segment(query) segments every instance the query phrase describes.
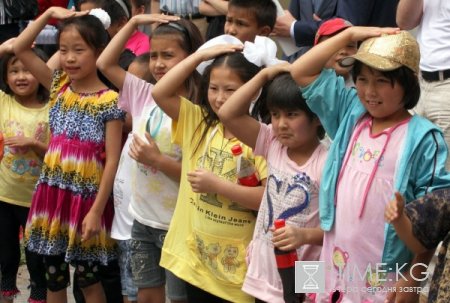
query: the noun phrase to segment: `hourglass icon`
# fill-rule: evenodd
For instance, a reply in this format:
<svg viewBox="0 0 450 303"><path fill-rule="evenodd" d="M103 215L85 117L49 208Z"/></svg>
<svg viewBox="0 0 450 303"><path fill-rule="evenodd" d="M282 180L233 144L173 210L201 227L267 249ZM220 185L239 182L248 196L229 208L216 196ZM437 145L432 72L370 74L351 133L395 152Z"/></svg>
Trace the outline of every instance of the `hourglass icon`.
<svg viewBox="0 0 450 303"><path fill-rule="evenodd" d="M319 286L317 282L313 277L317 272L320 265L316 264L302 264L303 269L304 271L308 276L303 285L303 289L308 290L315 290L319 289Z"/></svg>

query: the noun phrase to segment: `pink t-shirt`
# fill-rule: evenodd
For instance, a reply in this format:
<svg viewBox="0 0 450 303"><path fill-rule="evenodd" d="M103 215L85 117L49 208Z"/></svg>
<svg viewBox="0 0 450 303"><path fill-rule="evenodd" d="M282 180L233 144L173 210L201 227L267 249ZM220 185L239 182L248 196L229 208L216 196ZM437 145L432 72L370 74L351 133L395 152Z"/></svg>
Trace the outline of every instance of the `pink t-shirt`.
<svg viewBox="0 0 450 303"><path fill-rule="evenodd" d="M132 35L127 42L125 46L125 48L130 50L137 56L138 56L145 53L150 51L150 41L148 36L142 32L138 30L136 30Z"/></svg>
<svg viewBox="0 0 450 303"><path fill-rule="evenodd" d="M365 117L357 124L346 153L337 186L335 223L331 231L325 233L321 260L325 262L325 293L317 295L317 302L329 302L330 294L334 288L340 290L343 294L341 303L352 302L372 303L379 302L384 302L388 288L395 283L395 273L385 273L380 266L384 244L384 230L385 226L384 215L385 206L393 196L394 186L394 179L399 152L401 150L407 128L407 123L392 127L377 135L371 135L371 117ZM373 180L369 182L370 177L381 154ZM363 197L366 190L369 190L365 202ZM385 153L380 154L385 147ZM379 268L377 281L377 267Z"/></svg>
<svg viewBox="0 0 450 303"><path fill-rule="evenodd" d="M293 215L286 217L286 223L302 227L319 227L318 206L318 193L321 175L327 154L327 150L323 145L319 145L306 163L300 167L290 159L287 153L287 147L283 146L276 138L270 125L261 124L261 128L258 136L254 154L267 158L268 168L268 175L266 188L258 214L254 235L247 252L248 260L248 269L242 290L263 301L274 303L284 303L282 283L278 273L274 251L274 247L271 241L272 235L269 229L273 225L273 221L281 217L287 210L291 210ZM321 246L305 245L296 250L300 260L319 260Z"/></svg>

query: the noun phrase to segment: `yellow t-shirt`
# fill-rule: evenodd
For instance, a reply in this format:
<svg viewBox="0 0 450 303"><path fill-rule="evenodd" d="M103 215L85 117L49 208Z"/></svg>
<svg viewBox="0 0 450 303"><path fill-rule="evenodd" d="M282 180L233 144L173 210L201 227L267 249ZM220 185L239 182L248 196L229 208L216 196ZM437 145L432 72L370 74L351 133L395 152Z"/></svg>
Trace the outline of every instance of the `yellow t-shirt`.
<svg viewBox="0 0 450 303"><path fill-rule="evenodd" d="M203 141L196 150L197 143L204 129L200 107L181 97L181 107L178 121L173 121L172 137L174 142L182 147L183 154L180 187L176 208L164 243L160 264L182 279L212 294L232 302L251 302L255 300L241 290L247 267L245 262L246 248L252 238L256 217L251 211L224 197L213 194L198 194L193 192L187 178L187 173L202 167L229 181L236 182L236 160L231 152L231 146L241 143L235 138L229 140L223 137L223 127L220 123L216 133L212 136L213 128L208 131ZM251 148L242 144L243 156L255 162L255 166L261 180L267 178L266 163L262 157L254 157Z"/></svg>
<svg viewBox="0 0 450 303"><path fill-rule="evenodd" d="M4 146L4 156L0 163L0 200L12 204L26 207L30 206L32 195L42 167L42 159L30 148L12 148ZM20 136L31 137L47 144L49 140L49 108L48 104L44 105L40 108L28 108L23 106L19 103L11 96L0 90L0 131L5 138L16 136Z"/></svg>

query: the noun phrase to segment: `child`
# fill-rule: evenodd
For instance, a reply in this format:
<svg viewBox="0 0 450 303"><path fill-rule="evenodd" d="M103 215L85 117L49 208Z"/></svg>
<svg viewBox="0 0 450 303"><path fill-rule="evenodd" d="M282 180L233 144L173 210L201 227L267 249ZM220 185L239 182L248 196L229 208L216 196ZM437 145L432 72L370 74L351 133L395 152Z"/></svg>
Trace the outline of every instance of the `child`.
<svg viewBox="0 0 450 303"><path fill-rule="evenodd" d="M149 52L151 45L149 37L144 33L138 29L137 28L133 34L130 37L125 46L126 49L130 49L136 56ZM130 0L131 8L131 17L141 14L145 13L150 4L150 0Z"/></svg>
<svg viewBox="0 0 450 303"><path fill-rule="evenodd" d="M67 298L66 289L69 283L69 270L67 263L74 264L79 286L82 288L86 302L106 302L105 295L98 276L98 264L106 264L117 257L115 243L109 236L113 212L111 192L120 152L120 137L124 113L117 108L117 93L108 89L98 78L95 62L98 56L108 42L108 36L104 26L97 17L53 6L22 32L13 45L17 56L44 87L50 90L50 122L51 137L49 147L44 159L44 165L34 193L25 233L27 249L44 257L48 286L47 302L65 302ZM32 52L31 45L37 35L51 17L62 20L58 39L61 70L51 71L43 61Z"/></svg>
<svg viewBox="0 0 450 303"><path fill-rule="evenodd" d="M396 236L392 227L384 223L384 208L395 190L403 194L408 201L416 199L435 187L450 186L450 177L445 171L444 164L447 157L447 149L441 131L428 121L418 116L411 116L408 111L417 103L420 92L417 76L420 55L417 43L409 33L390 28L383 29L377 28L350 27L337 35L317 45L294 63L291 73L298 84L311 110L317 114L333 142L331 146L323 174L319 198L321 227L325 232L321 258L325 263L325 294L318 294L318 302L384 302L387 290L395 283L397 268L407 269L407 264L412 261L411 254ZM354 63L353 70L356 90L346 88L343 79L324 67L331 56L350 43L366 39L355 55L340 61L347 66ZM406 280L398 281L403 286L415 286L416 281L404 273ZM425 262L429 256L417 255L412 262ZM417 293L400 292L397 296L417 296Z"/></svg>
<svg viewBox="0 0 450 303"><path fill-rule="evenodd" d="M353 87L354 85L352 78L351 79L350 67L344 67L339 63L342 59L355 54L357 50L357 43L354 41L350 41L348 45L337 51L328 61L324 67L327 68L334 69L337 75L344 77L345 81L347 87ZM336 18L334 19L328 20L321 24L315 36L314 45L316 45L332 37L352 25L350 22L340 18Z"/></svg>
<svg viewBox="0 0 450 303"><path fill-rule="evenodd" d="M259 67L248 61L243 54L235 51L242 49L242 45L218 45L194 53L171 69L155 86L152 93L157 104L174 120L172 137L175 143L179 144L183 151L181 180L177 203L172 221L164 243L160 264L187 282L188 302L253 302L252 298L241 291L242 284L246 270L245 259L245 249L251 239L255 222L255 218L251 210L258 210L266 178L265 163L261 158L255 158L249 146L242 145L243 156L254 163L263 185L249 188L236 183L236 162L230 148L240 143L230 131L221 124L217 116L219 109L233 92L250 79L259 71ZM201 62L218 57L205 69L199 93L198 106L179 96L176 87L180 86Z"/></svg>
<svg viewBox="0 0 450 303"><path fill-rule="evenodd" d="M131 192L128 210L134 220L131 230L131 264L133 281L138 288L138 301L165 303L165 282L168 284L168 297L174 302L180 302L186 299L185 283L159 265L162 243L174 211L178 191L181 168L181 152L178 146L170 143L171 119L160 110L151 97L152 85L127 73L118 66L117 59L125 41L139 25L157 22L179 20L176 16L153 15L136 15L113 39L97 61L98 68L121 90L119 106L131 114L133 121L133 133L126 142L122 155L124 161L121 167L132 171L124 172L131 176L123 179L121 189ZM159 81L164 74L198 48L202 41L199 31L192 23L186 20L159 25L152 34L154 44L150 54L149 68L155 80ZM194 99L197 83L192 75L179 88L178 93Z"/></svg>
<svg viewBox="0 0 450 303"><path fill-rule="evenodd" d="M0 58L2 58L2 81L6 86L4 91L0 90L0 133L4 139L5 146L1 148L0 154L4 155L4 159L0 158L0 244L0 264L1 274L0 295L6 303L12 302L18 291L16 281L20 258L20 247L19 238L20 228L24 229L31 202L32 194L42 166L42 158L46 151L49 138L48 119L48 92L12 52L13 38L0 45ZM26 252L26 260L29 267L31 286L29 299L33 302L45 302L46 296L46 290L45 277L39 266L40 259ZM47 59L44 53L38 49L34 49L35 53L43 60Z"/></svg>
<svg viewBox="0 0 450 303"><path fill-rule="evenodd" d="M267 160L269 169L266 190L258 215L254 236L247 253L249 266L243 286L243 290L263 302L283 303L283 288L277 268L274 252L274 246L282 250L297 250L299 260L319 260L323 234L319 227L318 202L318 193L321 175L327 152L325 147L320 142L324 135L324 131L317 116L310 111L302 97L298 93L298 87L288 72L291 65L285 63L264 69L232 95L219 111L219 116L226 127L244 143L254 149L256 155L263 155ZM253 97L268 82L270 82L266 98L271 117L272 125L266 125L248 116L248 108ZM278 219L284 219L287 223L286 227L273 231L273 222Z"/></svg>
<svg viewBox="0 0 450 303"><path fill-rule="evenodd" d="M225 34L228 34L234 36L243 42L249 41L250 42L254 42L257 35L263 36L267 36L271 33L276 21L276 7L272 0L229 0L228 9L224 30Z"/></svg>
<svg viewBox="0 0 450 303"><path fill-rule="evenodd" d="M435 268L428 296L428 302L435 302L442 303L450 301L450 293L448 289L449 274L448 267L449 267L448 248L450 237L450 221L448 220L450 213L450 205L449 201L450 193L450 189L441 189L409 203L405 206L404 200L398 192L395 199L386 206L385 214L385 218L387 222L392 224L398 235L414 253L423 253L428 250L434 250L442 240L443 242L438 251L438 261Z"/></svg>
<svg viewBox="0 0 450 303"><path fill-rule="evenodd" d="M148 52L143 54L136 57L130 65L127 71L132 74L141 79L144 80L149 83L153 83L153 85L155 81L149 68L150 57L150 53Z"/></svg>

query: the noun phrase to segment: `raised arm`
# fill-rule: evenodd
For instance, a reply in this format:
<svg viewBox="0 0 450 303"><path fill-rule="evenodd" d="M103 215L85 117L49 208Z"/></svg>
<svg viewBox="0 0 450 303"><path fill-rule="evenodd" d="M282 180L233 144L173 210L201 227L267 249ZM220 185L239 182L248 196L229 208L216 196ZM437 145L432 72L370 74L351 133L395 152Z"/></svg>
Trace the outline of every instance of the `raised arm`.
<svg viewBox="0 0 450 303"><path fill-rule="evenodd" d="M64 19L87 14L87 12L75 12L59 7L52 7L47 10L36 20L32 23L18 36L14 42L14 51L16 55L27 68L38 80L46 89L50 90L53 70L47 66L46 62L39 58L32 50L32 45L35 39L51 18L60 19Z"/></svg>
<svg viewBox="0 0 450 303"><path fill-rule="evenodd" d="M320 74L330 57L334 55L339 50L343 48L351 41L361 41L371 37L375 37L384 34L393 34L398 32L398 28L357 27L355 26L347 29L335 36L315 46L309 51L294 62L291 70L291 74L293 78L299 85L303 87L307 86L315 80Z"/></svg>
<svg viewBox="0 0 450 303"><path fill-rule="evenodd" d="M260 123L248 115L249 107L252 101L258 94L264 85L280 73L290 71L290 63L283 63L262 70L254 77L249 81L238 89L221 107L218 113L220 119L227 129L228 129L242 142L253 149L255 148L256 142L260 129Z"/></svg>
<svg viewBox="0 0 450 303"><path fill-rule="evenodd" d="M226 15L228 11L228 1L224 0L202 0L204 1L200 1L199 8L200 13L207 16L215 16Z"/></svg>
<svg viewBox="0 0 450 303"><path fill-rule="evenodd" d="M13 53L14 52L13 47L14 42L16 38L12 38L10 39L5 41L1 44L0 45L0 58L1 58L5 55L9 53Z"/></svg>
<svg viewBox="0 0 450 303"><path fill-rule="evenodd" d="M396 21L398 26L402 29L406 30L410 30L414 28L420 24L422 18L423 12L423 0L400 0L398 4L396 15Z"/></svg>
<svg viewBox="0 0 450 303"><path fill-rule="evenodd" d="M177 122L180 108L180 98L177 93L178 89L192 73L201 62L214 58L222 54L234 52L238 50L242 50L242 46L227 44L225 45L220 45L198 51L192 54L172 68L171 70L160 79L154 87L152 93L154 100L165 113L174 120Z"/></svg>
<svg viewBox="0 0 450 303"><path fill-rule="evenodd" d="M120 90L122 89L124 83L126 72L119 64L119 58L127 41L137 28L140 25L156 23L157 22L162 23L166 23L170 21L175 21L179 19L179 17L173 16L168 16L157 14L140 14L131 18L126 24L113 38L99 57L96 64L100 70L108 79L116 87Z"/></svg>

